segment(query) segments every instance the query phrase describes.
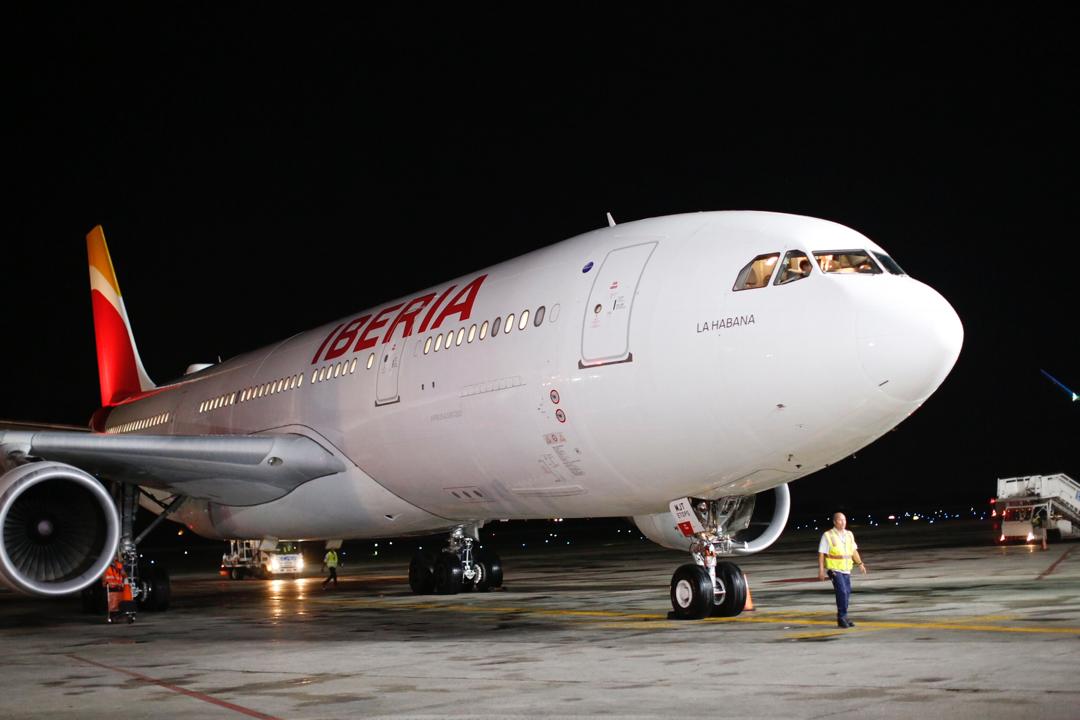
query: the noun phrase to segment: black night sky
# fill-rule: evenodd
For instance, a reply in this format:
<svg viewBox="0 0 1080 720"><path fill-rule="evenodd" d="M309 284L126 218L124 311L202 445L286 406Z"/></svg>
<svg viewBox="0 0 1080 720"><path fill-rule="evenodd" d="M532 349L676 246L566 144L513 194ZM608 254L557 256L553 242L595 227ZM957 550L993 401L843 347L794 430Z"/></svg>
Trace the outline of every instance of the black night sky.
<svg viewBox="0 0 1080 720"><path fill-rule="evenodd" d="M1080 390L1077 342L1078 71L1075 15L1018 6L956 10L803 5L604 13L504 6L392 15L322 6L280 12L263 3L239 3L228 9L101 5L9 18L5 89L8 225L2 234L4 331L0 418L85 424L99 397L83 235L103 223L144 362L157 382L178 376L189 363L225 358L367 306L601 226L608 210L620 221L696 210L761 209L812 215L843 223L877 240L913 276L935 287L955 306L967 331L963 355L942 388L907 422L856 456L792 486L797 506L839 503L855 511L893 504L980 503L994 493L996 477L1063 471L1080 478L1079 404L1039 375L1041 367Z"/></svg>

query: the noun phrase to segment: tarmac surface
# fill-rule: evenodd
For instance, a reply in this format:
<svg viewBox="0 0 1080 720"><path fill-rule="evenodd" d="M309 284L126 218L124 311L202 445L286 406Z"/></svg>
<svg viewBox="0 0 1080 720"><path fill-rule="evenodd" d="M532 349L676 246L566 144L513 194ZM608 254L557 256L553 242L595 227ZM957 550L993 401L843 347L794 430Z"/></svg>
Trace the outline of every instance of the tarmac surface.
<svg viewBox="0 0 1080 720"><path fill-rule="evenodd" d="M498 592L420 597L409 593L406 557L368 557L347 562L338 588L322 589L319 578L230 581L205 571L174 575L172 608L166 613L141 613L134 625L107 625L71 600L48 601L0 593L0 718L321 718L576 717L911 718L1080 718L1080 543L1052 544L1046 553L1027 545L996 547L988 541L988 522L956 522L880 528L853 527L871 574L853 577L852 629L837 629L831 585L816 580L817 531L789 531L775 548L738 561L750 580L755 609L734 618L669 621L669 576L688 556L656 547L628 532L582 544L503 552L505 588Z"/></svg>

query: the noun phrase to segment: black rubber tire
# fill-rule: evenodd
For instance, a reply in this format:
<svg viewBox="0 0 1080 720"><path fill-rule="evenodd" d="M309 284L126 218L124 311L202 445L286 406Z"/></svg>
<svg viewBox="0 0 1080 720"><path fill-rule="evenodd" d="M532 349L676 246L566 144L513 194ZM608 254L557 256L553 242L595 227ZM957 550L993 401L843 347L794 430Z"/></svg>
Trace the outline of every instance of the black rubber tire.
<svg viewBox="0 0 1080 720"><path fill-rule="evenodd" d="M477 591L484 592L496 588L502 587L503 581L503 572L500 558L497 553L490 551L486 551L480 554L478 562L482 565L483 577L476 587Z"/></svg>
<svg viewBox="0 0 1080 720"><path fill-rule="evenodd" d="M695 564L686 564L678 568L672 576L670 593L673 610L673 616L678 619L701 619L709 616L713 609L713 590L711 578L705 569Z"/></svg>
<svg viewBox="0 0 1080 720"><path fill-rule="evenodd" d="M463 588L463 570L460 558L456 555L444 552L440 554L435 566L435 590L436 594L448 595L460 593Z"/></svg>
<svg viewBox="0 0 1080 720"><path fill-rule="evenodd" d="M142 579L147 592L145 596L141 597L139 604L142 610L154 612L164 612L169 608L171 601L171 580L167 569L163 566L152 565L145 568L142 573Z"/></svg>
<svg viewBox="0 0 1080 720"><path fill-rule="evenodd" d="M717 584L724 590L719 602L715 604L713 614L722 617L733 617L742 613L746 605L747 593L747 586L745 577L738 566L730 562L718 562L716 569Z"/></svg>
<svg viewBox="0 0 1080 720"><path fill-rule="evenodd" d="M414 594L431 594L435 588L435 555L432 551L417 550L409 565L409 585Z"/></svg>

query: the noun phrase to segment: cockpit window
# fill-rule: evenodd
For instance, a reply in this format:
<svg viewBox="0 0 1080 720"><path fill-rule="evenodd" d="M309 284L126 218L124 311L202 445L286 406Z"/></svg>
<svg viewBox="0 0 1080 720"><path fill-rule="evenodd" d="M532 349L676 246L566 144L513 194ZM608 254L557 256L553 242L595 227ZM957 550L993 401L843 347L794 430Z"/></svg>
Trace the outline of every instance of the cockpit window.
<svg viewBox="0 0 1080 720"><path fill-rule="evenodd" d="M907 275L898 264L890 256L873 250L873 254L885 269L890 273L896 275Z"/></svg>
<svg viewBox="0 0 1080 720"><path fill-rule="evenodd" d="M822 272L829 273L852 274L881 274L881 270L867 252L863 250L843 250L839 251L814 252L815 257Z"/></svg>
<svg viewBox="0 0 1080 720"><path fill-rule="evenodd" d="M767 286L777 263L779 252L757 256L741 270L733 287L734 291L759 288Z"/></svg>
<svg viewBox="0 0 1080 720"><path fill-rule="evenodd" d="M801 251L789 251L785 256L779 273L774 283L776 285L783 285L808 277L812 269L812 264L807 255Z"/></svg>

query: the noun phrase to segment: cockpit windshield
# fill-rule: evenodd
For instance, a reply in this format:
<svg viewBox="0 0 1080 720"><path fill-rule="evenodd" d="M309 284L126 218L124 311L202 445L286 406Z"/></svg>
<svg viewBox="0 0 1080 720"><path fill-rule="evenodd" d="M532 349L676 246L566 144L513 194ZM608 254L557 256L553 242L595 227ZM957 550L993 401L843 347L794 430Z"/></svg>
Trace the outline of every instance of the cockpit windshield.
<svg viewBox="0 0 1080 720"><path fill-rule="evenodd" d="M887 255L873 250L873 254L888 272L895 275L906 275L906 274L894 259Z"/></svg>
<svg viewBox="0 0 1080 720"><path fill-rule="evenodd" d="M852 274L881 274L882 270L865 250L840 250L836 251L813 252L815 257L822 272L827 273Z"/></svg>
<svg viewBox="0 0 1080 720"><path fill-rule="evenodd" d="M767 286L777 263L780 253L772 253L757 256L741 270L733 287L733 291L761 288Z"/></svg>
<svg viewBox="0 0 1080 720"><path fill-rule="evenodd" d="M808 277L812 270L812 264L805 252L793 250L788 252L785 256L781 265L781 269L774 283L776 285L784 285Z"/></svg>

